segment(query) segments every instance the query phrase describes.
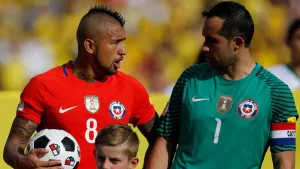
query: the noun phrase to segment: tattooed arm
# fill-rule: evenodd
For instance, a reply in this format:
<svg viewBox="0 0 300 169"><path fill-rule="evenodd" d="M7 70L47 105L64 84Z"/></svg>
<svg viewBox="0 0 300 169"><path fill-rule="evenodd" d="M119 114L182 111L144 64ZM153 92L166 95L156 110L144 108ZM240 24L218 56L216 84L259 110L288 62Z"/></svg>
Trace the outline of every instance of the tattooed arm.
<svg viewBox="0 0 300 169"><path fill-rule="evenodd" d="M37 124L31 121L18 117L17 116L14 120L5 146L4 151L3 157L5 162L9 165L14 168L19 168L16 166L17 160L18 160L20 156L24 155L24 150L31 136L37 128Z"/></svg>
<svg viewBox="0 0 300 169"><path fill-rule="evenodd" d="M24 150L30 139L37 127L37 124L29 120L20 117L16 117L14 120L4 149L3 157L5 162L13 168L16 169L23 168L21 169L33 168L37 168L41 166L53 166L61 163L56 161L54 163L53 161L47 162L41 162L37 159L39 155L47 153L47 151L43 149L37 149L33 151L32 151L26 156L24 156Z"/></svg>
<svg viewBox="0 0 300 169"><path fill-rule="evenodd" d="M156 112L154 117L148 122L144 124L137 126L140 131L144 136L147 140L149 144L149 145L144 158L144 163L143 168L146 168L147 164L147 161L153 147L156 139L157 137L156 127L155 126L157 125L159 118L158 114Z"/></svg>

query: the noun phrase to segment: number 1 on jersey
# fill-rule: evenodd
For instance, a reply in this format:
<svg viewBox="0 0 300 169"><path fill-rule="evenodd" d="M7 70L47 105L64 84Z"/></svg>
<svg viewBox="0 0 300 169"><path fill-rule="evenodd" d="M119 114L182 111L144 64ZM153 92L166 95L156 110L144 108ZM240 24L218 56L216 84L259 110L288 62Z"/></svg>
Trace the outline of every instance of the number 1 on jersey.
<svg viewBox="0 0 300 169"><path fill-rule="evenodd" d="M217 123L214 137L214 142L213 140L214 144L217 144L219 139L219 135L221 127L222 122L221 119L217 118L214 119L218 122Z"/></svg>
<svg viewBox="0 0 300 169"><path fill-rule="evenodd" d="M87 129L85 133L85 137L88 143L95 143L95 139L97 135L97 121L95 119L91 118L87 120L86 125L86 129ZM92 132L92 138L90 138L90 132Z"/></svg>

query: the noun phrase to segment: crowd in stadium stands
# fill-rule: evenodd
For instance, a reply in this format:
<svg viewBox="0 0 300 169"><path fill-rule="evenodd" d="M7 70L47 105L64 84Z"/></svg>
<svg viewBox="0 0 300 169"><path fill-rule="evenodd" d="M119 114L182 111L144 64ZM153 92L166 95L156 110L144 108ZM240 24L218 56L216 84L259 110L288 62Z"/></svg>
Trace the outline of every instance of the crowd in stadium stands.
<svg viewBox="0 0 300 169"><path fill-rule="evenodd" d="M197 57L204 39L201 35L203 19L200 12L206 7L217 1L214 0L91 0L0 0L0 90L21 90L32 76L73 59L77 49L76 42L76 29L82 15L94 4L105 4L116 9L122 13L126 20L125 28L127 35L126 43L127 54L121 66L121 70L132 75L142 82L150 92L161 92L170 93L170 88L183 70L197 61ZM254 18L255 26L255 34L252 43L252 49L253 57L265 67L280 63L285 63L289 61L289 52L284 42L286 29L292 19L298 16L299 6L295 0L286 1L280 0L237 0L248 8Z"/></svg>

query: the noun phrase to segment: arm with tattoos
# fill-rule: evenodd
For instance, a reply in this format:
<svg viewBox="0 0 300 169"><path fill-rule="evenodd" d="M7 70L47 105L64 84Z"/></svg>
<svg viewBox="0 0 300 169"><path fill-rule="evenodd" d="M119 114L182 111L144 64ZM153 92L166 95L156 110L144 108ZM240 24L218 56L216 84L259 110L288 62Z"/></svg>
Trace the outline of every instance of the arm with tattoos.
<svg viewBox="0 0 300 169"><path fill-rule="evenodd" d="M25 156L24 154L24 150L30 139L37 127L37 124L29 120L17 116L14 120L7 141L5 145L3 157L5 162L13 168L16 169L21 169L19 168L25 169L42 167L53 166L60 164L60 161L53 161L45 162L39 161L38 157L42 155L47 153L48 151L44 149L37 149L33 150L30 152ZM57 169L61 167L56 167Z"/></svg>
<svg viewBox="0 0 300 169"><path fill-rule="evenodd" d="M14 168L19 168L16 165L20 156L24 155L24 150L31 136L37 128L37 124L31 121L29 121L19 117L16 117L14 120L5 146L4 151L3 157L5 162Z"/></svg>
<svg viewBox="0 0 300 169"><path fill-rule="evenodd" d="M35 76L37 77L32 78L25 88L21 94L20 98L20 102L17 110L17 114L13 122L7 141L5 145L3 156L5 162L12 167L16 169L22 168L23 169L27 169L40 168L47 167L55 165L60 164L60 161L55 161L45 162L39 161L39 157L40 157L47 153L48 151L44 149L35 149L24 155L24 150L28 143L33 133L34 133L41 121L41 117L43 113L46 106L44 98L40 91L43 90L43 84L45 80L39 76ZM60 167L53 167L51 169L57 169Z"/></svg>

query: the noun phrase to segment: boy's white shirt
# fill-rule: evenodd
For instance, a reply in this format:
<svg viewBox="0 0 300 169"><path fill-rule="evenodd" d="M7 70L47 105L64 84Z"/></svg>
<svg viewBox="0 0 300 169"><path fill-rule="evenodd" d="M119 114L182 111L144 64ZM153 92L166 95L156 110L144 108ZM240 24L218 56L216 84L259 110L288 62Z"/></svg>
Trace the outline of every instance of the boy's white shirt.
<svg viewBox="0 0 300 169"><path fill-rule="evenodd" d="M300 77L299 77L291 70L290 69L287 65L283 64L278 64L280 65L276 65L267 69L268 70L286 84L288 85L291 91L296 91L294 90L300 89Z"/></svg>

